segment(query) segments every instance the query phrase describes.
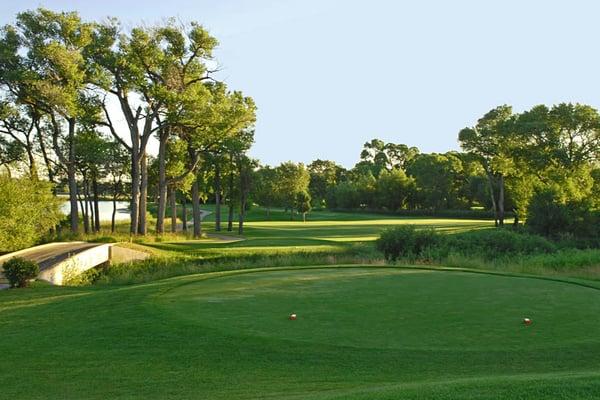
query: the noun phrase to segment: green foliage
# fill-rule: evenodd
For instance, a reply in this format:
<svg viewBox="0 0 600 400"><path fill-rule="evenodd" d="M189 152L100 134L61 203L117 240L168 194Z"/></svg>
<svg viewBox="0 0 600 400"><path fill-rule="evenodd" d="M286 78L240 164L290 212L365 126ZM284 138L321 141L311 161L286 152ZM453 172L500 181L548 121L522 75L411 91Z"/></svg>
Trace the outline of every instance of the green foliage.
<svg viewBox="0 0 600 400"><path fill-rule="evenodd" d="M526 226L532 231L548 237L559 238L570 235L577 238L596 238L600 233L600 217L598 213L591 211L591 205L585 201L567 200L561 199L561 195L554 190L547 189L538 192L533 197L529 206Z"/></svg>
<svg viewBox="0 0 600 400"><path fill-rule="evenodd" d="M315 205L320 206L330 206L327 203L327 199L329 191L342 181L346 179L346 175L347 171L342 167L332 161L318 159L309 164L307 168L310 174L309 191Z"/></svg>
<svg viewBox="0 0 600 400"><path fill-rule="evenodd" d="M387 229L383 231L376 243L377 249L382 252L387 260L392 262L401 259L418 260L422 262L436 261L441 262L451 256L460 255L487 260L491 260L499 258L515 258L520 256L552 253L557 251L557 245L538 235L529 234L508 229L487 229L456 233L449 235L443 235L431 229L420 230L410 224Z"/></svg>
<svg viewBox="0 0 600 400"><path fill-rule="evenodd" d="M418 229L412 225L405 225L384 230L380 236L376 243L376 248L383 253L386 259L393 262L401 258L417 258L421 256L430 248L441 242L442 238L432 229Z"/></svg>
<svg viewBox="0 0 600 400"><path fill-rule="evenodd" d="M404 171L399 169L395 169L390 171L384 170L379 176L376 183L376 192L375 201L378 206L385 210L396 211L402 208L406 208L410 201L414 199L414 194L415 188L414 179L407 177Z"/></svg>
<svg viewBox="0 0 600 400"><path fill-rule="evenodd" d="M21 161L25 158L25 152L23 146L20 145L20 143L14 140L11 140L3 136L0 136L0 166L8 166L11 164Z"/></svg>
<svg viewBox="0 0 600 400"><path fill-rule="evenodd" d="M301 192L307 192L308 190L310 179L310 175L304 164L301 163L285 162L276 168L276 174L277 178L276 189L277 196L282 205L292 210L295 208L296 198L297 194Z"/></svg>
<svg viewBox="0 0 600 400"><path fill-rule="evenodd" d="M34 245L51 229L57 225L63 217L60 211L60 201L52 193L52 187L49 183L25 178L13 179L0 175L0 252L9 252Z"/></svg>
<svg viewBox="0 0 600 400"><path fill-rule="evenodd" d="M363 149L360 155L362 161L356 166L364 172L368 170L375 176L379 176L382 171L390 171L394 169L405 169L407 164L417 155L419 154L419 150L415 147L409 147L404 144L386 143L379 139L372 139L371 141L364 144Z"/></svg>
<svg viewBox="0 0 600 400"><path fill-rule="evenodd" d="M268 166L262 166L256 173L256 181L254 186L253 197L256 202L268 209L278 203L277 183L277 170Z"/></svg>
<svg viewBox="0 0 600 400"><path fill-rule="evenodd" d="M517 257L525 255L543 254L556 252L557 248L556 244L541 236L516 231L509 228L501 229L485 229L459 233L448 235L448 238L438 250L440 255L446 256L449 254L460 254L475 257L480 257L489 260L504 257Z"/></svg>
<svg viewBox="0 0 600 400"><path fill-rule="evenodd" d="M298 192L296 196L296 209L299 213L303 215L303 219L306 220L306 213L310 212L311 210L311 197L308 191L301 191L303 192Z"/></svg>
<svg viewBox="0 0 600 400"><path fill-rule="evenodd" d="M36 278L39 273L39 265L32 261L17 257L14 257L7 261L2 265L3 269L3 273L10 285L10 287L17 287L22 288L28 286L30 280Z"/></svg>
<svg viewBox="0 0 600 400"><path fill-rule="evenodd" d="M415 179L419 203L423 208L440 209L447 209L458 208L460 205L459 193L462 177L462 165L460 159L454 155L450 154L422 154L416 157L407 169L407 173Z"/></svg>

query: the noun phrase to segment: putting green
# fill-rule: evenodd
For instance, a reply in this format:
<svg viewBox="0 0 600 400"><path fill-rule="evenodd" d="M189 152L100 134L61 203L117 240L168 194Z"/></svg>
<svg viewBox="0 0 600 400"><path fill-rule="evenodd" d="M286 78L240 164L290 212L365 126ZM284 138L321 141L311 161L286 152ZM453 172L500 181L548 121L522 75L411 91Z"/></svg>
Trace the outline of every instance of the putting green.
<svg viewBox="0 0 600 400"><path fill-rule="evenodd" d="M566 283L545 280L466 273L411 270L372 267L366 268L277 271L236 275L188 283L170 290L157 298L157 304L172 316L231 335L249 336L281 340L363 348L385 349L490 351L548 349L576 345L592 345L600 343L600 291ZM527 327L522 322L524 317L532 318L533 324ZM287 316L292 312L298 315L298 320L290 321Z"/></svg>

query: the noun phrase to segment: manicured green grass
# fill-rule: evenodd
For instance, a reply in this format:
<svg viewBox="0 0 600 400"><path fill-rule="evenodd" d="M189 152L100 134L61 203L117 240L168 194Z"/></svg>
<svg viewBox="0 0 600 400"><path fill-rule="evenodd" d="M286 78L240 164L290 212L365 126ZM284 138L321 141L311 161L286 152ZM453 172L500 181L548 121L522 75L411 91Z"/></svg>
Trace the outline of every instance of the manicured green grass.
<svg viewBox="0 0 600 400"><path fill-rule="evenodd" d="M0 385L2 397L23 399L64 398L92 398L313 399L592 399L600 395L600 290L574 284L540 279L459 272L428 271L402 268L354 267L225 272L186 276L132 286L71 288L48 287L0 292L0 355ZM534 323L528 327L522 324L522 317L531 317ZM292 311L299 315L295 322L287 318Z"/></svg>
<svg viewBox="0 0 600 400"><path fill-rule="evenodd" d="M136 265L112 268L101 281L105 283L139 283L178 275L226 269L323 264L355 263L383 264L382 255L374 249L374 241L383 229L402 224L415 224L422 227L430 227L445 232L457 232L492 227L494 222L481 220L393 217L370 214L357 214L330 212L315 212L309 221L289 221L289 215L280 210L271 212L272 220L266 222L264 209L255 208L249 213L242 240L227 241L211 238L193 241L189 237L168 235L160 237L137 238L138 242L155 249L160 259ZM213 222L208 221L203 224L204 231L210 235L215 234ZM219 235L236 235L237 228L231 233L227 232L225 223Z"/></svg>
<svg viewBox="0 0 600 400"><path fill-rule="evenodd" d="M280 211L272 211L272 220L263 220L264 210L256 209L249 214L244 230L245 241L224 242L216 246L214 241L178 241L168 238L164 241L144 241L145 244L161 250L195 256L206 256L230 253L249 253L283 251L342 251L353 244L374 241L383 229L401 224L413 224L423 227L429 227L448 232L453 232L492 227L494 222L479 220L401 217L391 217L369 214L357 214L329 212L316 212L308 222L283 220L290 216ZM203 224L206 232L214 233L214 223L209 220ZM225 223L220 233L224 235L237 235L237 223L232 232L227 232Z"/></svg>
<svg viewBox="0 0 600 400"><path fill-rule="evenodd" d="M104 283L130 284L151 281L168 277L200 272L257 267L350 263L359 264L383 264L383 255L374 249L374 241L383 229L404 224L410 224L450 234L489 228L493 226L492 221L459 219L400 217L362 213L347 213L323 211L312 213L308 222L289 221L289 214L277 209L271 212L271 220L266 220L266 210L256 207L249 212L243 240L225 241L215 238L205 238L201 240L191 240L190 236L181 233L132 238L133 242L151 247L159 258L142 264L121 266L114 268L100 280ZM424 260L402 260L401 263L422 263L535 274L577 277L596 279L600 277L600 250L567 248L551 254L525 254L512 253L490 257L475 251L463 251L456 249L445 255ZM130 240L128 234L122 233L114 236L105 232L91 236L87 239L103 239ZM215 233L212 213L203 224L203 231L210 235ZM220 234L236 236L237 224L232 232L227 232L225 222ZM204 209L213 210L213 206L205 204ZM120 231L127 232L127 226L120 226Z"/></svg>

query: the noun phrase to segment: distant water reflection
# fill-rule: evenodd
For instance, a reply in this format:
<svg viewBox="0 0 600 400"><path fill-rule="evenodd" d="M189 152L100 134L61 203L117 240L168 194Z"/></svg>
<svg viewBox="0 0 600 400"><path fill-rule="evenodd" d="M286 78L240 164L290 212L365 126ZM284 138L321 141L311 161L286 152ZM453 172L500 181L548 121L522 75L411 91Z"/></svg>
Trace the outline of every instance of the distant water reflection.
<svg viewBox="0 0 600 400"><path fill-rule="evenodd" d="M111 201L99 201L99 208L100 220L105 221L110 221L112 217L113 205ZM117 212L114 218L118 221L129 220L130 216L128 206L129 208L129 202L125 201L117 201ZM68 215L70 212L70 202L66 202L62 204L61 210L64 214ZM80 208L80 204L78 202L78 209ZM81 213L81 210L78 211Z"/></svg>

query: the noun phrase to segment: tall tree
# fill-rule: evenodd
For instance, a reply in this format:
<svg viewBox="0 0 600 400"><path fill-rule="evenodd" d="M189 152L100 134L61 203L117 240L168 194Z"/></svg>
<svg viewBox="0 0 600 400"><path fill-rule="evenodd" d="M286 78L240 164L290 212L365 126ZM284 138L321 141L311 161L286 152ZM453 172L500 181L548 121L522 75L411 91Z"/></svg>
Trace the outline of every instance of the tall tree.
<svg viewBox="0 0 600 400"><path fill-rule="evenodd" d="M271 218L270 212L272 207L278 204L279 202L277 190L278 180L277 170L269 166L263 166L258 169L255 178L256 182L254 186L253 195L255 201L266 209L267 219Z"/></svg>
<svg viewBox="0 0 600 400"><path fill-rule="evenodd" d="M332 161L317 159L307 166L310 176L309 191L314 203L321 205L326 206L326 199L328 194L336 184L346 178L346 170Z"/></svg>
<svg viewBox="0 0 600 400"><path fill-rule="evenodd" d="M115 20L109 20L106 24L97 25L93 33L92 45L88 47L88 58L93 61L92 67L96 72L94 83L117 100L129 131L129 143L119 135L108 110L107 101L103 102L104 118L103 124L108 127L114 138L129 152L131 160L130 223L130 234L137 234L146 230L145 221L146 209L140 209L140 201L145 198L147 190L146 180L147 172L141 169L148 164L143 162L146 156L147 144L154 132L158 129L154 124L161 103L150 95L148 81L145 74L145 66L140 62L139 51L143 52L148 36L145 32L145 28L134 28L129 35L122 34L119 23Z"/></svg>
<svg viewBox="0 0 600 400"><path fill-rule="evenodd" d="M303 163L284 162L277 167L278 182L277 189L278 194L285 207L290 210L290 219L293 220L297 196L299 192L308 192L308 188L310 180L310 175Z"/></svg>
<svg viewBox="0 0 600 400"><path fill-rule="evenodd" d="M511 154L511 142L515 137L511 121L513 115L511 106L504 105L495 108L484 115L474 127L462 129L459 133L459 140L463 149L477 157L481 163L488 177L489 189L495 214L496 224L502 226L504 222L505 206L505 175L514 169Z"/></svg>
<svg viewBox="0 0 600 400"><path fill-rule="evenodd" d="M115 233L116 225L117 201L125 194L124 185L124 180L129 176L130 170L129 156L121 144L114 140L108 143L107 152L104 168L108 175L110 182L113 208L111 218L111 232Z"/></svg>
<svg viewBox="0 0 600 400"><path fill-rule="evenodd" d="M132 32L131 53L135 61L144 72L144 83L141 87L142 95L148 103L154 99L160 106L156 106L156 120L158 127L159 152L158 156L159 168L159 196L157 232L163 232L163 221L165 213L167 192L166 167L166 148L170 137L189 128L186 123L190 113L196 111L185 109L191 107L204 110L210 97L210 92L203 82L211 80L210 71L205 64L212 58L212 51L218 42L203 27L193 22L185 29L168 20L166 24L148 29L139 28Z"/></svg>
<svg viewBox="0 0 600 400"><path fill-rule="evenodd" d="M459 192L461 184L462 170L462 164L459 158L452 154L433 154L421 154L414 159L407 169L407 173L414 178L417 188L417 195L420 201L423 206L434 210L458 208L465 205L460 203Z"/></svg>

